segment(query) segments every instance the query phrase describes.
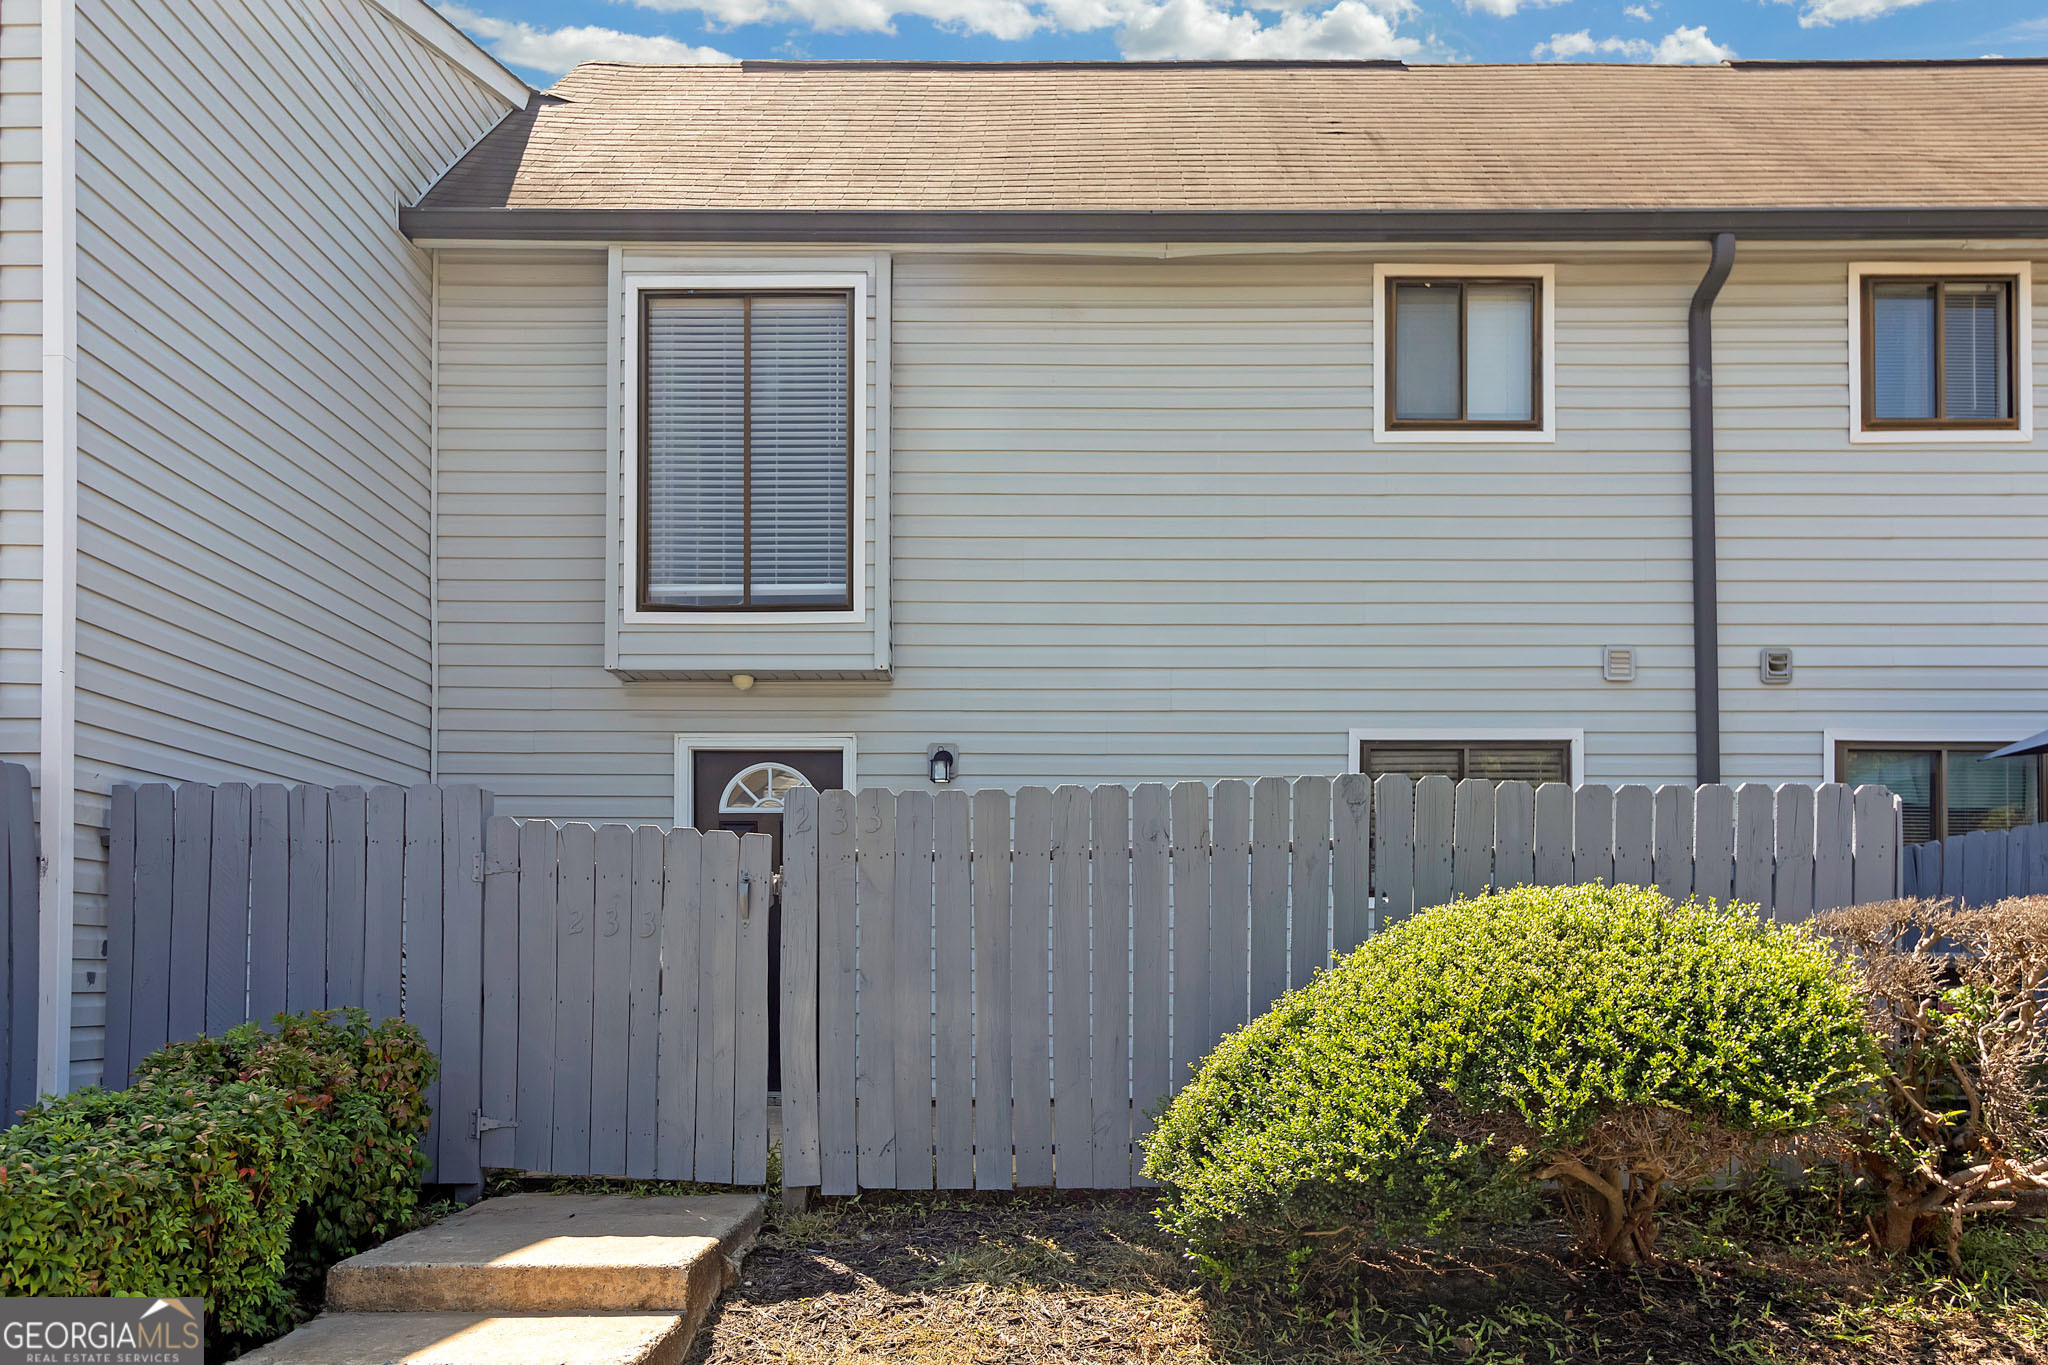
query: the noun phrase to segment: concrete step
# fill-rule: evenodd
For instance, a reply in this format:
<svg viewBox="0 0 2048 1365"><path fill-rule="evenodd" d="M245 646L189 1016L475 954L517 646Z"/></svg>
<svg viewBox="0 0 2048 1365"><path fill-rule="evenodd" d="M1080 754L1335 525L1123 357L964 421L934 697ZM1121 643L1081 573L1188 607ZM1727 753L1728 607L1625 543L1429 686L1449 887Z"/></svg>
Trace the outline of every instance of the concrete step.
<svg viewBox="0 0 2048 1365"><path fill-rule="evenodd" d="M461 1365L677 1365L686 1355L696 1323L679 1312L577 1315L499 1315L446 1312L326 1313L285 1337L241 1358L243 1365Z"/></svg>
<svg viewBox="0 0 2048 1365"><path fill-rule="evenodd" d="M428 1228L411 1233L332 1267L327 1279L327 1308L340 1312L585 1313L608 1311L652 1311L684 1314L692 1328L730 1281L740 1257L763 1221L764 1200L758 1195L669 1196L524 1194L485 1200Z"/></svg>

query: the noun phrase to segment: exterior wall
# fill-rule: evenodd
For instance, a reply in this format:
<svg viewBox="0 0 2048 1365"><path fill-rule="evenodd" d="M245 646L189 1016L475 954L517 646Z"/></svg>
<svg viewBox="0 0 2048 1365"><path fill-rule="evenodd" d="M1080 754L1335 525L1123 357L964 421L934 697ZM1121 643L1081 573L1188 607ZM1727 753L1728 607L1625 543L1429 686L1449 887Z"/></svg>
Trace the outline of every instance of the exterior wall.
<svg viewBox="0 0 2048 1365"><path fill-rule="evenodd" d="M0 0L0 758L35 765L39 751L39 711L41 555L41 225L40 0Z"/></svg>
<svg viewBox="0 0 2048 1365"><path fill-rule="evenodd" d="M427 775L430 719L431 260L396 231L395 214L508 110L504 102L364 0L201 0L174 6L81 0L79 11L80 568L77 695L82 821L97 827L110 784L125 780L415 781ZM104 873L96 835L81 841L73 1078L97 1078L103 1013Z"/></svg>
<svg viewBox="0 0 2048 1365"><path fill-rule="evenodd" d="M676 733L855 734L861 783L921 784L927 743L958 742L963 786L1345 771L1352 728L1586 730L1586 781L1688 780L1692 771L1685 310L1705 253L1689 248L1558 262L1559 438L1553 444L1376 446L1370 441L1370 260L1354 257L1171 260L897 255L893 298L892 681L763 681L744 695L725 683L626 681L604 670L604 256L449 251L442 266L442 776L486 783L505 812L583 818L672 819ZM1603 683L1600 650L1613 643L1638 649L1638 682Z"/></svg>
<svg viewBox="0 0 2048 1365"><path fill-rule="evenodd" d="M1823 736L2010 741L2048 725L2048 406L2048 255L2039 244L1984 243L1978 259L2034 259L2034 436L2030 442L1853 444L1848 440L1847 263L1853 260L1939 260L1959 253L1880 244L1848 249L1745 248L1716 309L1724 754L1728 780L1820 780L1826 771ZM1795 677L1788 687L1760 683L1757 652L1768 645L1793 648Z"/></svg>

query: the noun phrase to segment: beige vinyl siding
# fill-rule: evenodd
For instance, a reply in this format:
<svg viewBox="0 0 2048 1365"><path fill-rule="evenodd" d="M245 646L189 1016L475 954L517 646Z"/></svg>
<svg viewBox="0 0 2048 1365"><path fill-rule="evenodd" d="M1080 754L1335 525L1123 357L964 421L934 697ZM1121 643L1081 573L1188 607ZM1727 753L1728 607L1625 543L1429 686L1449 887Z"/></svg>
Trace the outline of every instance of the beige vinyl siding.
<svg viewBox="0 0 2048 1365"><path fill-rule="evenodd" d="M38 753L41 592L41 215L40 6L37 0L0 0L0 757L35 764Z"/></svg>
<svg viewBox="0 0 2048 1365"><path fill-rule="evenodd" d="M487 783L513 813L660 820L673 817L675 733L855 734L861 782L920 783L929 741L958 742L963 786L1341 771L1350 728L1587 730L1587 779L1663 781L1690 776L1690 635L1684 318L1703 251L1559 263L1559 440L1550 444L1377 446L1370 443L1370 262L1361 258L1138 260L898 255L894 263L892 682L763 681L745 695L722 683L624 682L603 670L604 258L451 251L443 262L443 381L442 438L442 772ZM1623 687L1600 681L1600 648L1611 643L1638 649L1639 682Z"/></svg>
<svg viewBox="0 0 2048 1365"><path fill-rule="evenodd" d="M2030 442L1851 444L1849 430L1847 267L1852 260L1942 260L1958 252L1886 245L1825 252L1747 247L1716 308L1724 749L1728 779L1819 780L1825 769L1823 733L1934 739L2019 738L2048 724L2048 426L2041 401L2048 395L2048 308L2037 263L2034 300L2035 437ZM1757 652L1768 645L1794 649L1796 678L1788 687L1759 682ZM2043 255L2037 244L1985 244L1978 256L2005 261Z"/></svg>
<svg viewBox="0 0 2048 1365"><path fill-rule="evenodd" d="M95 824L110 784L126 779L415 782L427 775L430 719L429 575L431 260L396 231L395 214L507 110L501 101L364 0L199 0L174 7L82 0L79 7L80 541L78 736L82 817ZM95 838L79 869L74 1078L98 1074L104 872Z"/></svg>

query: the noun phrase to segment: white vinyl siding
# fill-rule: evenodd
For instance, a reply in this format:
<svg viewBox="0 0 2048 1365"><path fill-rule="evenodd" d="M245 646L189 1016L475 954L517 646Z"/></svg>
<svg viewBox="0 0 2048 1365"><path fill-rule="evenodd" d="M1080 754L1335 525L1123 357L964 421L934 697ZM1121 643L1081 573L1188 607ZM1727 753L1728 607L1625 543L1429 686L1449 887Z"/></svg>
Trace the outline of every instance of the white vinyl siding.
<svg viewBox="0 0 2048 1365"><path fill-rule="evenodd" d="M37 0L0 0L0 757L35 765L38 757L41 562L41 216L40 5Z"/></svg>
<svg viewBox="0 0 2048 1365"><path fill-rule="evenodd" d="M442 268L442 774L488 784L513 813L664 821L673 817L674 734L858 733L864 782L923 786L927 744L958 742L961 786L1344 772L1354 727L1585 732L1588 781L1685 779L1692 750L1684 312L1701 265L1689 256L1601 258L1558 267L1560 440L1553 446L1376 447L1372 441L1370 265L1362 260L1227 258L1179 262L899 255L893 293L893 673L890 681L767 678L744 695L719 679L624 681L603 669L605 258L480 250L446 252ZM1639 681L1624 688L1601 681L1602 647L1619 639L1638 649Z"/></svg>
<svg viewBox="0 0 2048 1365"><path fill-rule="evenodd" d="M1849 249L1745 247L1715 312L1721 651L1725 770L1730 780L1820 780L1826 768L1822 730L1850 739L1900 738L2010 741L2041 728L2048 679L2048 506L2048 442L1958 444L1941 431L1881 445L1850 442L1849 325L1844 275ZM1795 652L1795 682L1765 686L1758 676L1758 650L1782 645ZM2039 243L1997 245L1997 257L2048 256ZM2031 357L2038 394L2043 361L2038 343ZM1955 274L1982 274L1958 252ZM2046 319L2036 302L2035 336Z"/></svg>
<svg viewBox="0 0 2048 1365"><path fill-rule="evenodd" d="M421 781L428 771L431 260L396 231L395 214L507 110L498 98L364 0L200 0L171 6L80 0L79 17L80 566L77 691L81 818L99 825L110 784L125 780ZM98 1075L104 874L96 838L81 845L74 1079Z"/></svg>

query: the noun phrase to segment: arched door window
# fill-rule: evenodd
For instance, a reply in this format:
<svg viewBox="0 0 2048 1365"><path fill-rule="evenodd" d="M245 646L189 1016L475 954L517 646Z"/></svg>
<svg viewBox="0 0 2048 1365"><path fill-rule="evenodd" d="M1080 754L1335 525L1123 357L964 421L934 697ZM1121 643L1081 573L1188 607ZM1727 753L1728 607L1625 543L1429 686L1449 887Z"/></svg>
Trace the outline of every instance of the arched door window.
<svg viewBox="0 0 2048 1365"><path fill-rule="evenodd" d="M719 808L721 814L749 814L782 811L786 792L793 788L810 786L808 779L794 767L778 762L769 761L756 764L741 771L729 781L721 794Z"/></svg>

